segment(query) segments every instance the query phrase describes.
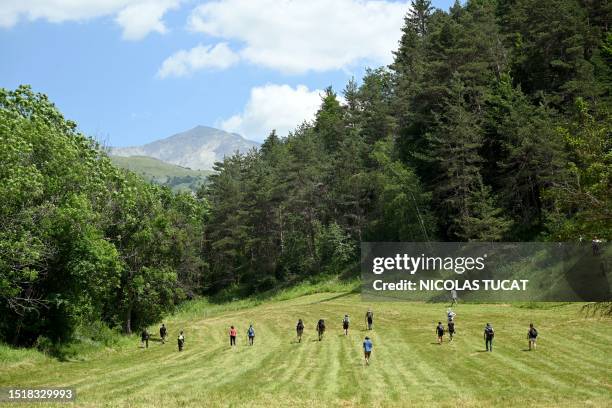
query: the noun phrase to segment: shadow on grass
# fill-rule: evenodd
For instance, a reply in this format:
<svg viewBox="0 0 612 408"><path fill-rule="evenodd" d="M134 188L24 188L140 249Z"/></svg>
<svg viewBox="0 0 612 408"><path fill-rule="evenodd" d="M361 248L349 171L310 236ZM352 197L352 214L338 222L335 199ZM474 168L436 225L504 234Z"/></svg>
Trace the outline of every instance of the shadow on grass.
<svg viewBox="0 0 612 408"><path fill-rule="evenodd" d="M335 300L341 298L349 296L356 293L360 293L360 289L358 288L348 292L340 294L327 298L316 301L309 303L309 305L319 304Z"/></svg>
<svg viewBox="0 0 612 408"><path fill-rule="evenodd" d="M341 284L347 284L358 278L359 274L352 273L330 274L322 274L293 279L282 282L276 281L274 287L260 290L251 283L227 288L215 294L208 296L209 302L218 305L241 300L250 300L258 302L268 300L280 294L286 290L290 290L304 284L310 284L315 286L320 284L324 284L330 280L335 279ZM350 291L350 293L360 293L360 286Z"/></svg>

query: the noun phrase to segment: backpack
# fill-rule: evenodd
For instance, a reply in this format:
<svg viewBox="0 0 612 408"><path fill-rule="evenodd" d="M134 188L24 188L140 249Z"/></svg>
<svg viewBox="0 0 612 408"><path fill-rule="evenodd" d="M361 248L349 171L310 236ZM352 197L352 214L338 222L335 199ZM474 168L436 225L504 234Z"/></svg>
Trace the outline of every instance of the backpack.
<svg viewBox="0 0 612 408"><path fill-rule="evenodd" d="M531 328L529 331L529 337L532 338L537 338L538 334L537 330L535 328Z"/></svg>
<svg viewBox="0 0 612 408"><path fill-rule="evenodd" d="M298 322L297 326L297 330L299 331L303 331L304 330L304 326L303 322Z"/></svg>
<svg viewBox="0 0 612 408"><path fill-rule="evenodd" d="M250 327L249 326L248 333L249 337L253 337L255 333L254 332L254 328Z"/></svg>
<svg viewBox="0 0 612 408"><path fill-rule="evenodd" d="M486 337L489 339L492 339L494 336L494 331L492 327L489 326L485 328Z"/></svg>
<svg viewBox="0 0 612 408"><path fill-rule="evenodd" d="M320 319L322 320L319 320L318 325L319 330L325 330L325 325L324 320Z"/></svg>

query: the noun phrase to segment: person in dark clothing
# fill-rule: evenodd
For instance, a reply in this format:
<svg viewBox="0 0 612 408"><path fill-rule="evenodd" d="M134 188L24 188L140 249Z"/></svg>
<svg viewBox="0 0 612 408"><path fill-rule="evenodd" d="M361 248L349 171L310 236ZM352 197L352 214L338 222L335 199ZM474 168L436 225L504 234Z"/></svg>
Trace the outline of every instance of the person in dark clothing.
<svg viewBox="0 0 612 408"><path fill-rule="evenodd" d="M302 337L304 329L304 324L302 320L303 319L299 319L297 324L296 327L297 336L298 342L301 342Z"/></svg>
<svg viewBox="0 0 612 408"><path fill-rule="evenodd" d="M178 351L180 352L183 350L185 339L182 329L177 339L178 347Z"/></svg>
<svg viewBox="0 0 612 408"><path fill-rule="evenodd" d="M438 344L442 344L443 340L444 331L444 327L441 322L438 322L438 324L436 328L437 338L437 340Z"/></svg>
<svg viewBox="0 0 612 408"><path fill-rule="evenodd" d="M252 323L247 330L248 341L251 346L254 344L255 333Z"/></svg>
<svg viewBox="0 0 612 408"><path fill-rule="evenodd" d="M349 319L349 315L345 315L342 322L344 333L346 335L348 335L349 326L350 322Z"/></svg>
<svg viewBox="0 0 612 408"><path fill-rule="evenodd" d="M533 323L530 323L530 327L528 331L529 348L530 352L532 349L532 347L534 351L536 348L536 344L538 333L537 329L534 327Z"/></svg>
<svg viewBox="0 0 612 408"><path fill-rule="evenodd" d="M485 327L483 335L485 342L486 350L492 352L492 344L494 336L494 332L493 328L490 323L487 323Z"/></svg>
<svg viewBox="0 0 612 408"><path fill-rule="evenodd" d="M373 313L370 308L366 313L365 318L366 321L367 329L368 330L372 330L373 320Z"/></svg>
<svg viewBox="0 0 612 408"><path fill-rule="evenodd" d="M447 323L448 327L448 331L450 338L450 340L448 341L452 342L455 331L455 325L454 321L450 321Z"/></svg>
<svg viewBox="0 0 612 408"><path fill-rule="evenodd" d="M325 330L325 324L323 319L319 319L316 329L318 334L318 338L320 342L321 341L323 337Z"/></svg>
<svg viewBox="0 0 612 408"><path fill-rule="evenodd" d="M167 336L167 330L164 324L162 324L159 330L160 336L160 337L162 344L165 344L165 340Z"/></svg>
<svg viewBox="0 0 612 408"><path fill-rule="evenodd" d="M145 329L144 328L141 334L141 346L147 348L148 348L149 334L147 330Z"/></svg>

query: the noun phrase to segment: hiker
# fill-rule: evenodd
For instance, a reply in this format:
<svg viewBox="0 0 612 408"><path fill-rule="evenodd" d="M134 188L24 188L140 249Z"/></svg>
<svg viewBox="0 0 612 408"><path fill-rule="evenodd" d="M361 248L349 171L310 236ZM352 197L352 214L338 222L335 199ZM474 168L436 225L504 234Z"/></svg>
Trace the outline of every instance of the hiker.
<svg viewBox="0 0 612 408"><path fill-rule="evenodd" d="M183 350L185 339L184 335L182 330L181 330L177 339L178 347L178 351L180 352Z"/></svg>
<svg viewBox="0 0 612 408"><path fill-rule="evenodd" d="M448 341L452 342L455 331L455 325L454 321L450 321L447 323L448 327L448 331L450 338L450 340Z"/></svg>
<svg viewBox="0 0 612 408"><path fill-rule="evenodd" d="M142 332L141 335L141 347L143 347L148 348L149 334L145 327Z"/></svg>
<svg viewBox="0 0 612 408"><path fill-rule="evenodd" d="M453 322L456 315L456 313L449 308L448 310L447 308L447 321L449 322Z"/></svg>
<svg viewBox="0 0 612 408"><path fill-rule="evenodd" d="M303 319L299 319L297 323L296 328L298 342L301 342L302 337L304 329L304 324L302 320Z"/></svg>
<svg viewBox="0 0 612 408"><path fill-rule="evenodd" d="M342 322L343 326L343 328L345 336L348 335L349 323L349 316L350 315L346 314L345 315Z"/></svg>
<svg viewBox="0 0 612 408"><path fill-rule="evenodd" d="M368 336L366 336L364 341L363 344L365 361L366 365L369 365L369 362L373 346L372 342Z"/></svg>
<svg viewBox="0 0 612 408"><path fill-rule="evenodd" d="M163 322L159 330L160 336L160 337L162 344L165 344L165 339L167 335L167 330Z"/></svg>
<svg viewBox="0 0 612 408"><path fill-rule="evenodd" d="M318 335L318 340L320 341L322 340L325 329L325 324L323 319L319 319L316 328Z"/></svg>
<svg viewBox="0 0 612 408"><path fill-rule="evenodd" d="M536 342L538 334L538 330L534 327L533 323L530 323L530 327L528 333L529 346L529 350L531 351L533 345L533 350L537 349L536 348Z"/></svg>
<svg viewBox="0 0 612 408"><path fill-rule="evenodd" d="M444 327L441 322L438 322L438 324L436 328L437 338L437 340L438 344L442 344L443 340L444 331Z"/></svg>
<svg viewBox="0 0 612 408"><path fill-rule="evenodd" d="M453 289L449 292L451 292L451 307L458 303L458 299L457 292L455 289Z"/></svg>
<svg viewBox="0 0 612 408"><path fill-rule="evenodd" d="M236 342L237 330L233 327L235 326L231 326L230 329L229 333L230 339L230 346L236 346Z"/></svg>
<svg viewBox="0 0 612 408"><path fill-rule="evenodd" d="M483 336L485 340L486 350L492 352L492 344L494 336L494 332L493 328L490 323L487 323L484 330Z"/></svg>
<svg viewBox="0 0 612 408"><path fill-rule="evenodd" d="M254 342L255 332L252 324L250 324L249 329L248 327L247 333L249 344L250 345L252 346Z"/></svg>
<svg viewBox="0 0 612 408"><path fill-rule="evenodd" d="M373 313L370 308L366 313L365 318L367 326L367 330L372 330L373 318Z"/></svg>

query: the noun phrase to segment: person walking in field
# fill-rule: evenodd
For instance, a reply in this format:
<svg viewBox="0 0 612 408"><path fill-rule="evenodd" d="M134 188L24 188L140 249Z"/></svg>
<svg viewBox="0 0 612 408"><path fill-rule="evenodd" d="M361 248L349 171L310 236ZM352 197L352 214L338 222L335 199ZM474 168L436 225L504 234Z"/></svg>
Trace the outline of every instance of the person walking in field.
<svg viewBox="0 0 612 408"><path fill-rule="evenodd" d="M363 345L365 361L366 365L369 365L371 354L373 348L373 344L369 337L367 336L366 335Z"/></svg>
<svg viewBox="0 0 612 408"><path fill-rule="evenodd" d="M230 347L232 346L236 346L236 343L237 331L234 326L231 326L229 331L230 341Z"/></svg>
<svg viewBox="0 0 612 408"><path fill-rule="evenodd" d="M458 301L457 291L454 289L452 289L451 292L451 307L455 305Z"/></svg>
<svg viewBox="0 0 612 408"><path fill-rule="evenodd" d="M349 325L349 316L350 315L346 314L343 319L342 324L343 324L343 328L345 336L348 335Z"/></svg>
<svg viewBox="0 0 612 408"><path fill-rule="evenodd" d="M453 322L456 315L456 313L449 308L448 310L447 308L447 321L449 322Z"/></svg>
<svg viewBox="0 0 612 408"><path fill-rule="evenodd" d="M141 334L141 347L148 348L149 336L149 334L145 327L143 330Z"/></svg>
<svg viewBox="0 0 612 408"><path fill-rule="evenodd" d="M537 349L536 348L536 339L537 341L538 332L536 328L534 327L533 323L530 323L530 327L528 331L529 349L531 351L533 347L533 350Z"/></svg>
<svg viewBox="0 0 612 408"><path fill-rule="evenodd" d="M301 343L302 336L304 331L304 324L302 320L303 319L299 319L296 326L297 338L298 342Z"/></svg>
<svg viewBox="0 0 612 408"><path fill-rule="evenodd" d="M485 341L486 351L492 352L492 344L494 336L494 330L490 323L487 323L484 329L484 331L483 336Z"/></svg>
<svg viewBox="0 0 612 408"><path fill-rule="evenodd" d="M441 322L438 322L438 324L436 328L437 338L437 340L438 344L442 344L443 340L444 331L444 327Z"/></svg>
<svg viewBox="0 0 612 408"><path fill-rule="evenodd" d="M247 331L248 341L250 346L252 346L254 342L255 332L255 331L252 324L251 324L248 329Z"/></svg>
<svg viewBox="0 0 612 408"><path fill-rule="evenodd" d="M165 340L167 336L167 330L163 322L159 330L160 336L160 337L162 344L165 344Z"/></svg>
<svg viewBox="0 0 612 408"><path fill-rule="evenodd" d="M325 330L325 324L323 319L319 319L316 328L318 335L318 340L321 341L323 337Z"/></svg>
<svg viewBox="0 0 612 408"><path fill-rule="evenodd" d="M449 341L451 342L453 341L453 337L455 333L455 323L454 321L450 321L447 323L449 336L450 337Z"/></svg>
<svg viewBox="0 0 612 408"><path fill-rule="evenodd" d="M372 330L373 320L373 313L371 309L367 309L369 310L366 313L365 318L366 322L367 330Z"/></svg>
<svg viewBox="0 0 612 408"><path fill-rule="evenodd" d="M181 330L179 334L177 339L178 349L179 352L182 352L184 345L185 341L185 337L183 331Z"/></svg>

